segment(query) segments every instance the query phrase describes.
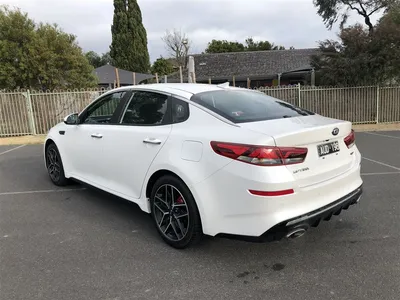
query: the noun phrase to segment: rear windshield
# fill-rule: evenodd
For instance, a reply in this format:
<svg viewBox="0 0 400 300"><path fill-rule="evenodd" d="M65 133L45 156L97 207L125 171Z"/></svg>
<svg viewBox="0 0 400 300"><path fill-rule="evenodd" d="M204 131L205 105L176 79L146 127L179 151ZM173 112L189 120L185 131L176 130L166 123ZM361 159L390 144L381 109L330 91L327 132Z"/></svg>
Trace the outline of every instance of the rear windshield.
<svg viewBox="0 0 400 300"><path fill-rule="evenodd" d="M314 113L294 106L288 103L266 95L262 93L249 90L218 90L214 91L209 91L196 94L191 97L192 101L201 105L211 110L229 120L235 123L254 122L258 121L269 120L302 116L313 115Z"/></svg>

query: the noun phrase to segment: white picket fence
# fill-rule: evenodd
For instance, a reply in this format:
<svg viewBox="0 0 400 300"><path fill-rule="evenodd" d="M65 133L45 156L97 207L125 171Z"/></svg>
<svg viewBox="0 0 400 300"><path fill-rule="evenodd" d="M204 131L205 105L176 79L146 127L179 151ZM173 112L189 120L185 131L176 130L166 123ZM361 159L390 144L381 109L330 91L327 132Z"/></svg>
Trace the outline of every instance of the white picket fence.
<svg viewBox="0 0 400 300"><path fill-rule="evenodd" d="M297 85L299 86L288 86L261 88L259 90L269 95L323 115L334 118L348 120L356 124L387 123L400 122L400 86L392 87L384 87L370 86L341 88L337 87L314 87ZM43 92L21 91L0 92L0 137L42 134L46 134L51 127L61 121L69 113L78 112L107 90L90 90L60 91Z"/></svg>

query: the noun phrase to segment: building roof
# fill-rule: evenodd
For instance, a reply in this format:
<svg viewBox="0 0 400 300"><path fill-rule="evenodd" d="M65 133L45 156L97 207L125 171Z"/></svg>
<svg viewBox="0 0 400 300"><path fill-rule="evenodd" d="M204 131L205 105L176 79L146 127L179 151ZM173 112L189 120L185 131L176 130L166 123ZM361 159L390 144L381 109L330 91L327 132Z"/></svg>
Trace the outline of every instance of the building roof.
<svg viewBox="0 0 400 300"><path fill-rule="evenodd" d="M309 49L301 49L279 50L241 52L206 54L201 54L193 55L195 62L195 72L197 81L205 81L209 78L216 80L232 80L233 75L239 80L273 77L280 73L282 74L292 72L306 71L312 69L310 62L311 56L319 53L319 48L313 48ZM179 79L179 72L167 77L169 80L174 81L174 79ZM183 71L184 80L187 80L187 70Z"/></svg>
<svg viewBox="0 0 400 300"><path fill-rule="evenodd" d="M100 84L113 84L116 79L116 74L115 69L117 68L111 65L107 64L95 69L94 73L98 78ZM120 85L133 85L133 72L121 69L118 69ZM135 73L136 81L136 85L145 80L153 78L155 77L151 74Z"/></svg>

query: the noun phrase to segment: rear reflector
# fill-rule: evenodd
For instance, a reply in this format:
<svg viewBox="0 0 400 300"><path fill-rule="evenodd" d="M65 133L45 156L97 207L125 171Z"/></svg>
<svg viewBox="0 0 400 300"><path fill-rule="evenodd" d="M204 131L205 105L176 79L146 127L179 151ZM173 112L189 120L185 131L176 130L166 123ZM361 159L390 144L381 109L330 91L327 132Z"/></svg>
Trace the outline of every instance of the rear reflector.
<svg viewBox="0 0 400 300"><path fill-rule="evenodd" d="M350 134L344 138L344 141L347 147L350 148L355 144L355 134L353 129L352 129Z"/></svg>
<svg viewBox="0 0 400 300"><path fill-rule="evenodd" d="M273 191L261 191L249 190L250 193L254 195L261 196L281 196L295 193L293 189L287 189L289 190Z"/></svg>
<svg viewBox="0 0 400 300"><path fill-rule="evenodd" d="M221 142L212 141L211 146L215 153L236 160L259 166L269 166L288 165L302 163L305 159L308 152L308 148L285 147L263 146L241 144Z"/></svg>

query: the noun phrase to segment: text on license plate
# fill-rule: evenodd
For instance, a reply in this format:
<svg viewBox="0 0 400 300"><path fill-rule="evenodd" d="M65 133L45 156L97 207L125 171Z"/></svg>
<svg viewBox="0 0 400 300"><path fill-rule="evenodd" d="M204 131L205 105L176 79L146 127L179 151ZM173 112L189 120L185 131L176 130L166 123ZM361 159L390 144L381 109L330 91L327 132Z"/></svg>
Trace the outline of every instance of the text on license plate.
<svg viewBox="0 0 400 300"><path fill-rule="evenodd" d="M319 156L323 156L337 152L339 152L340 151L339 144L337 141L333 142L319 145L317 147Z"/></svg>

